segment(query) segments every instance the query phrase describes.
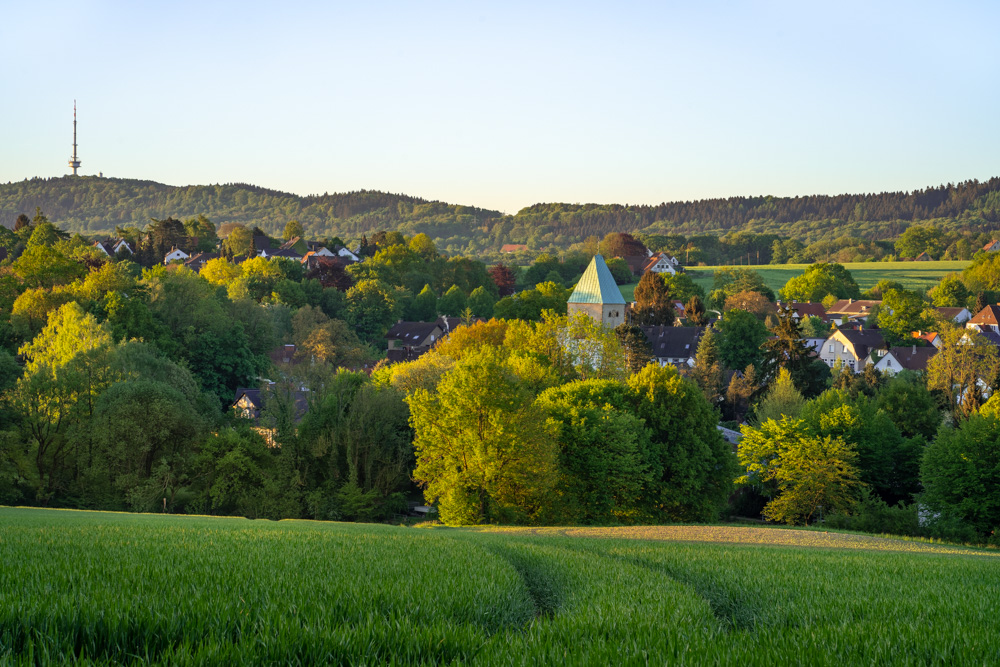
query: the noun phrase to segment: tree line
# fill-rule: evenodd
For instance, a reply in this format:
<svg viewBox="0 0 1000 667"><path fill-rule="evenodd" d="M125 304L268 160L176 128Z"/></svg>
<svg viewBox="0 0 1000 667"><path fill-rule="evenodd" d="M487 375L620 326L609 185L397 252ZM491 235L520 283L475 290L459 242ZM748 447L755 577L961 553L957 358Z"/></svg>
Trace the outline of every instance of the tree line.
<svg viewBox="0 0 1000 667"><path fill-rule="evenodd" d="M17 214L41 207L72 232L91 233L109 232L119 225L142 225L151 218L206 216L220 223L238 223L277 236L288 222L296 219L309 236L356 239L384 228L411 236L424 232L444 251L495 258L502 244L528 244L534 253L547 248L563 249L587 239L621 231L651 235L687 235L706 256L697 260L712 264L746 259L748 263L769 263L775 257L808 261L810 257L841 261L879 259L893 253L892 247L877 242L893 241L915 224L932 224L951 231L989 233L1000 227L1000 178L943 185L909 192L827 196L779 197L736 197L654 205L536 204L509 216L496 211L374 191L300 196L245 184L172 187L148 181L89 177L65 177L28 180L0 185L0 222L11 227ZM751 248L734 248L713 258L708 237L726 236L739 231L766 237ZM798 246L772 248L776 240L820 245L803 254ZM768 254L761 262L758 253Z"/></svg>

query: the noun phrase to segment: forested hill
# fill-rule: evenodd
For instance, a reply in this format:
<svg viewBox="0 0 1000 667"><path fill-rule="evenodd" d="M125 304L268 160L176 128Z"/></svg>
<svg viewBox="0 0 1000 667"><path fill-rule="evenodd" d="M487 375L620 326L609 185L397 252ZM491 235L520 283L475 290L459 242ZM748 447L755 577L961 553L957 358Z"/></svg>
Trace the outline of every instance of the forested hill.
<svg viewBox="0 0 1000 667"><path fill-rule="evenodd" d="M405 234L427 233L442 249L476 254L497 250L503 243L525 243L534 248L553 246L564 247L591 236L602 236L613 231L643 232L649 234L725 234L738 231L797 239L805 243L851 237L872 241L896 239L908 226L930 220L942 228L966 233L991 231L1000 227L1000 176L981 182L975 180L906 192L788 197L736 197L654 205L536 204L508 217L491 210L424 200L416 197L371 191L303 196L242 184L175 187L139 180L68 176L0 184L0 222L10 227L18 213L32 214L36 206L66 230L91 234L112 231L116 225L143 226L152 218L208 216L217 226L229 222L257 225L271 234L280 234L288 220L299 219L309 236L354 238L381 229L401 231Z"/></svg>
<svg viewBox="0 0 1000 667"><path fill-rule="evenodd" d="M858 223L875 223L875 238L893 238L914 221L978 217L989 223L1000 223L1000 176L984 182L974 180L907 192L891 192L872 194L817 195L792 197L737 197L666 203L651 206L538 204L517 212L516 219L523 224L574 228L590 234L602 235L608 231L638 231L687 234L710 233L724 234L730 231L770 232L805 241L820 240L816 235L808 232L824 225L797 225L801 222L832 224L841 228Z"/></svg>
<svg viewBox="0 0 1000 667"><path fill-rule="evenodd" d="M49 219L71 232L92 233L111 231L118 225L143 226L153 218L188 218L203 214L217 225L231 222L259 226L268 233L280 235L287 221L298 219L309 236L339 235L348 238L383 229L393 229L413 233L425 232L439 238L472 236L473 228L487 225L487 221L501 217L501 212L429 201L415 197L371 191L302 196L245 184L171 186L149 181L110 178L65 176L51 179L33 179L0 185L0 223L10 227L19 213L32 214L38 206Z"/></svg>

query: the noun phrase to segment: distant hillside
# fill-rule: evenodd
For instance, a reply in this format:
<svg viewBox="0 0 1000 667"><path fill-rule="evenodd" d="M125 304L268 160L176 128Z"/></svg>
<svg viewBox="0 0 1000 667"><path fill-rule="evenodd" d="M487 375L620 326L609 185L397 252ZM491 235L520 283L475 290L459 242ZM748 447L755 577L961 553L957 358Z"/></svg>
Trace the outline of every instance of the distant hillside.
<svg viewBox="0 0 1000 667"><path fill-rule="evenodd" d="M189 218L203 213L217 225L233 222L259 226L267 232L279 235L288 221L298 219L311 236L338 235L352 237L382 229L397 229L412 233L425 232L436 238L469 237L475 228L501 216L500 212L428 201L415 197L371 191L318 195L305 197L245 184L235 184L177 187L141 180L67 176L50 179L34 179L0 185L0 223L10 226L19 213L32 214L37 205L48 218L70 231L90 234L112 231L116 225L143 226L152 218Z"/></svg>
<svg viewBox="0 0 1000 667"><path fill-rule="evenodd" d="M245 184L173 187L149 181L70 176L0 184L0 222L9 226L20 212L31 215L36 207L69 231L95 234L113 230L116 225L144 225L152 218L206 216L218 225L233 221L256 226L277 235L289 220L298 219L310 236L338 235L349 239L381 229L395 229L407 234L426 233L443 249L476 254L495 251L504 243L527 243L532 249L548 246L565 247L593 235L602 236L615 230L650 234L721 235L738 232L797 239L807 244L847 237L876 241L896 239L911 224L932 221L940 228L968 233L987 232L1000 228L1000 178L943 185L910 192L789 197L738 197L658 204L654 206L537 204L508 217L488 209L429 201L415 197L371 191L305 197Z"/></svg>

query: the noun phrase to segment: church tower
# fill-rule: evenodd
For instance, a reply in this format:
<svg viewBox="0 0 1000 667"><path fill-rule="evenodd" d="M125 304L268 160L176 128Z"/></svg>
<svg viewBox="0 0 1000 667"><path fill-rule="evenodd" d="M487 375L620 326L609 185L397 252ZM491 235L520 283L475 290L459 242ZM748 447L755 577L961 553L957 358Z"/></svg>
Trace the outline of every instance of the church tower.
<svg viewBox="0 0 1000 667"><path fill-rule="evenodd" d="M568 301L568 316L581 311L597 321L611 327L617 326L625 321L626 303L602 255L596 254L581 277Z"/></svg>

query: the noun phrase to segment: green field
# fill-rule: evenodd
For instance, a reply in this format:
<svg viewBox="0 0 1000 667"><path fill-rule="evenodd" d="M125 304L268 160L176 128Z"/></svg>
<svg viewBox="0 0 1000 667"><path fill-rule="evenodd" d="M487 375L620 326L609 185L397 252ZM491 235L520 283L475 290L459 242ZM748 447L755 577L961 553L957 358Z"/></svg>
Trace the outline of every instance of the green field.
<svg viewBox="0 0 1000 667"><path fill-rule="evenodd" d="M840 665L845 664L997 664L1000 658L1000 563L997 552L850 535L744 527L500 530L423 529L368 525L121 514L0 508L0 663L333 664L760 664Z"/></svg>
<svg viewBox="0 0 1000 667"><path fill-rule="evenodd" d="M869 289L883 279L895 280L901 283L908 289L924 291L936 285L945 274L962 271L970 263L966 261L936 261L934 262L880 262L848 263L844 265L850 272L862 290ZM764 265L747 267L761 274L767 285L777 293L789 279L802 273L810 265L806 264L789 264L785 265ZM723 267L690 267L685 270L693 280L708 291L712 286L714 271Z"/></svg>

